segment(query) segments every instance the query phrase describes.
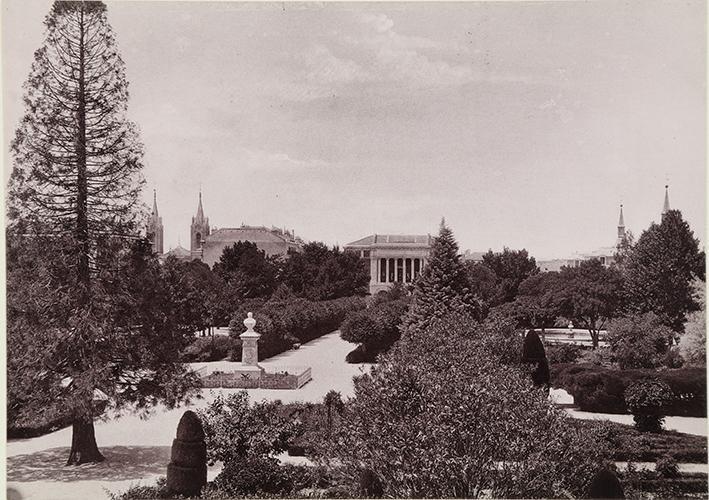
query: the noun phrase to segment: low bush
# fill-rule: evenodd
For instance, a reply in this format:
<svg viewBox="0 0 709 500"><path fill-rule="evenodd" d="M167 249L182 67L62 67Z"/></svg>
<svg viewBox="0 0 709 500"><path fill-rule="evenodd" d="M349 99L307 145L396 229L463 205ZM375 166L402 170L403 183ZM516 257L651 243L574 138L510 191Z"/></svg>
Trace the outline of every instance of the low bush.
<svg viewBox="0 0 709 500"><path fill-rule="evenodd" d="M564 363L575 363L581 355L582 349L580 346L572 344L547 344L545 348L547 359L550 365Z"/></svg>
<svg viewBox="0 0 709 500"><path fill-rule="evenodd" d="M706 417L706 371L701 368L668 369L660 371L646 369L620 370L590 364L564 363L551 366L551 386L555 388L563 388L573 396L576 404L584 411L611 413L629 413L624 397L624 390L635 381L655 377L668 385L673 394L673 398L663 409L664 415L679 416Z"/></svg>
<svg viewBox="0 0 709 500"><path fill-rule="evenodd" d="M181 360L184 362L199 362L220 361L230 356L233 351L240 351L241 344L240 340L225 336L218 336L202 337L195 338L194 342L187 347L181 354Z"/></svg>
<svg viewBox="0 0 709 500"><path fill-rule="evenodd" d="M638 380L629 385L624 392L624 397L627 408L633 413L635 427L642 432L661 432L664 421L664 409L667 408L674 398L670 387L664 382L654 378Z"/></svg>
<svg viewBox="0 0 709 500"><path fill-rule="evenodd" d="M662 477L669 478L675 478L679 477L679 470L677 462L673 457L669 456L663 456L657 459L656 464L655 470L658 475Z"/></svg>
<svg viewBox="0 0 709 500"><path fill-rule="evenodd" d="M672 431L666 431L657 434L641 433L632 426L608 421L585 420L577 419L572 422L578 428L585 432L602 435L612 453L613 461L636 462L655 462L662 457L670 457L679 463L707 463L707 442L706 437Z"/></svg>
<svg viewBox="0 0 709 500"><path fill-rule="evenodd" d="M305 343L335 330L339 328L348 313L364 308L365 303L362 297L347 297L325 301L311 301L299 298L295 299L270 301L252 300L243 302L234 314L230 326L230 335L235 338L245 331L243 322L248 312L252 312L256 323L255 330L262 335L259 341L259 360L265 359L290 349L296 343ZM239 361L241 354L240 348L232 352L232 360Z"/></svg>

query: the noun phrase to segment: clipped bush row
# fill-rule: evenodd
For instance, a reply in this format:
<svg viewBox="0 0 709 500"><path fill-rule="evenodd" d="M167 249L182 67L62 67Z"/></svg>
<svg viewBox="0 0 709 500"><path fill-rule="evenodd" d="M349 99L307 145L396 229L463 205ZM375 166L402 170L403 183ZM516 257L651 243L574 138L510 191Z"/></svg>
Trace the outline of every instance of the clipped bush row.
<svg viewBox="0 0 709 500"><path fill-rule="evenodd" d="M199 337L181 353L181 360L184 362L198 362L219 361L229 357L236 348L240 346L240 341L227 336L211 336L209 337Z"/></svg>
<svg viewBox="0 0 709 500"><path fill-rule="evenodd" d="M348 342L361 344L358 348L347 356L347 362L351 363L366 362L371 362L375 360L377 354L386 350L399 339L400 335L399 327L402 321L402 317L408 306L408 302L405 298L383 302L375 302L366 309L360 310L348 315L341 327L341 338Z"/></svg>
<svg viewBox="0 0 709 500"><path fill-rule="evenodd" d="M232 360L237 361L241 359L240 342L237 337L246 330L243 323L248 312L253 312L256 323L255 330L262 335L259 341L259 359L265 359L290 349L296 343L304 343L331 332L339 328L347 314L365 307L364 299L360 297L347 297L324 301L311 301L301 298L273 301L250 300L241 304L232 317L230 324L230 334L238 343L238 347L232 351Z"/></svg>
<svg viewBox="0 0 709 500"><path fill-rule="evenodd" d="M551 385L555 388L562 388L572 394L575 402L582 410L607 413L629 413L624 397L624 392L632 383L642 379L655 378L667 384L671 389L673 396L670 402L663 409L663 414L670 416L683 416L706 417L706 374L703 368L691 368L669 369L661 371L647 369L619 370L588 364L563 363L551 366Z"/></svg>

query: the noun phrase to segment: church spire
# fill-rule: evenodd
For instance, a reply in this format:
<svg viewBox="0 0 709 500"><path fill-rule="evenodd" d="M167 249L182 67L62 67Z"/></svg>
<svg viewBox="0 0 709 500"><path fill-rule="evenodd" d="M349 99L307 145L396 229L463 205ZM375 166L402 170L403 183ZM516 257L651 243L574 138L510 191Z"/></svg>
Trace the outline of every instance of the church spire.
<svg viewBox="0 0 709 500"><path fill-rule="evenodd" d="M665 185L665 194L663 208L662 213L663 217L670 209L669 197L668 192L668 185Z"/></svg>
<svg viewBox="0 0 709 500"><path fill-rule="evenodd" d="M152 213L148 222L147 229L147 234L152 244L153 252L158 254L162 254L164 250L163 243L163 233L164 231L162 219L159 215L157 206L156 191L154 188L153 192L154 196Z"/></svg>
<svg viewBox="0 0 709 500"><path fill-rule="evenodd" d="M624 220L623 209L623 204L620 204L620 208L619 219L617 229L617 244L619 245L625 240L626 236Z"/></svg>
<svg viewBox="0 0 709 500"><path fill-rule="evenodd" d="M156 217L159 215L157 206L156 195L156 191L154 188L153 192L154 196L152 214L155 218Z"/></svg>
<svg viewBox="0 0 709 500"><path fill-rule="evenodd" d="M204 221L204 216L202 202L202 196L201 189L200 187L199 196L199 200L196 218L196 220L200 221Z"/></svg>

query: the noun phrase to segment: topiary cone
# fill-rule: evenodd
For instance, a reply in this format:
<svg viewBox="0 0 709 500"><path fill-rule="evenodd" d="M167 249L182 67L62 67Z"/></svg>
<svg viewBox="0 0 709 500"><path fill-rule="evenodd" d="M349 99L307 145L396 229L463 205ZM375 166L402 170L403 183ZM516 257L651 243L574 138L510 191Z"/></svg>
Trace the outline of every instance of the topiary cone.
<svg viewBox="0 0 709 500"><path fill-rule="evenodd" d="M171 460L167 468L167 489L170 494L189 496L199 495L202 488L207 482L206 446L203 427L197 415L188 409L183 415L178 425L177 432L171 448Z"/></svg>
<svg viewBox="0 0 709 500"><path fill-rule="evenodd" d="M618 478L613 472L606 468L602 468L592 478L586 498L593 499L621 499L625 498L623 487Z"/></svg>

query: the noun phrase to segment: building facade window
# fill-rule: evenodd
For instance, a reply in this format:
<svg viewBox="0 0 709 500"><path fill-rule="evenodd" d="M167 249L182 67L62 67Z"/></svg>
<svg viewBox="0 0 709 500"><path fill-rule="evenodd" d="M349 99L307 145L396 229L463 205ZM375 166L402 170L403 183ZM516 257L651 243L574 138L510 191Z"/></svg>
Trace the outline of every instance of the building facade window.
<svg viewBox="0 0 709 500"><path fill-rule="evenodd" d="M398 260L397 258L397 266L396 281L398 282L402 282L404 277L404 260L403 258L399 258Z"/></svg>
<svg viewBox="0 0 709 500"><path fill-rule="evenodd" d="M421 268L420 266L421 260L417 258L413 260L413 274L414 280L420 273Z"/></svg>
<svg viewBox="0 0 709 500"><path fill-rule="evenodd" d="M386 259L380 257L379 262L379 282L384 283L386 283L387 279L387 275L386 270L387 268L386 263Z"/></svg>
<svg viewBox="0 0 709 500"><path fill-rule="evenodd" d="M389 260L388 258L388 278L387 282L391 283L395 282L395 260L394 258L390 258Z"/></svg>

